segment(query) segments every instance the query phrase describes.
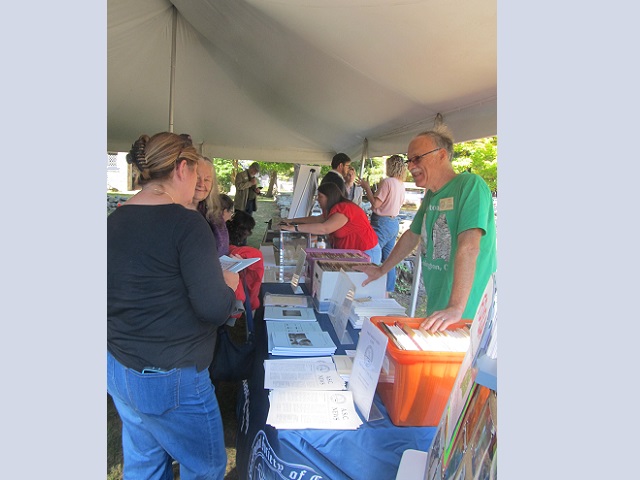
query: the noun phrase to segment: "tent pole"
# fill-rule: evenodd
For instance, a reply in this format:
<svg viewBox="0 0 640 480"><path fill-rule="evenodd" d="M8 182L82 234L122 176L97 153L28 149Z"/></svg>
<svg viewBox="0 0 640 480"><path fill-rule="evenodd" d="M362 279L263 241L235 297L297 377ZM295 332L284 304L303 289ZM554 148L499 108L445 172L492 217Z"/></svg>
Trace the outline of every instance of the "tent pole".
<svg viewBox="0 0 640 480"><path fill-rule="evenodd" d="M169 132L174 132L174 99L175 77L176 53L176 43L177 21L177 10L175 6L172 6L172 34L171 57L170 87L169 98Z"/></svg>

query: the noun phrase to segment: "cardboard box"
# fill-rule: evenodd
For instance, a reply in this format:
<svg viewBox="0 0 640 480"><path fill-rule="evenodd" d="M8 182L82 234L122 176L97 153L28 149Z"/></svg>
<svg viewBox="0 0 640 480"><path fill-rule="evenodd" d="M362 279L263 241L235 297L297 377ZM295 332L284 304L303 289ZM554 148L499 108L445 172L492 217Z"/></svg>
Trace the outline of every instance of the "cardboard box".
<svg viewBox="0 0 640 480"><path fill-rule="evenodd" d="M350 249L329 249L305 248L306 258L307 263L306 274L307 283L311 289L312 287L314 263L319 260L334 261L366 262L370 262L370 256L360 250Z"/></svg>
<svg viewBox="0 0 640 480"><path fill-rule="evenodd" d="M455 380L466 352L436 352L400 350L389 340L383 367L377 387L377 391L388 412L393 424L399 426L438 426L451 393ZM419 318L377 316L370 319L382 332L381 322L390 325L397 322L417 329L424 318Z"/></svg>
<svg viewBox="0 0 640 480"><path fill-rule="evenodd" d="M365 265L375 265L369 262L324 261L319 260L315 262L312 283L312 299L317 310L321 313L327 313L341 269L343 269L356 288L354 296L355 299L367 297L376 298L385 298L386 294L386 275L377 279L363 287L362 284L367 277L365 273L357 271L353 268Z"/></svg>

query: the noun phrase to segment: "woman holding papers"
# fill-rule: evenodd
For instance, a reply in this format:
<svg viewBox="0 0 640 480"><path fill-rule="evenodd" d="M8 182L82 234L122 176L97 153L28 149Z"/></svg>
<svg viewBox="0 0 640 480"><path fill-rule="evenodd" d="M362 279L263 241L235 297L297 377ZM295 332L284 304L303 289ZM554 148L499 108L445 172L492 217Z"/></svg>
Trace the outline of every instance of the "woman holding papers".
<svg viewBox="0 0 640 480"><path fill-rule="evenodd" d="M225 222L231 217L222 205L214 166L212 162L209 158L200 156L197 167L197 181L194 195L189 208L199 211L206 219L216 239L217 248L219 256L225 255L229 255L229 237ZM225 214L228 215L225 219Z"/></svg>
<svg viewBox="0 0 640 480"><path fill-rule="evenodd" d="M369 255L372 263L380 263L381 257L381 249L378 243L378 238L370 223L364 210L343 196L339 188L333 183L326 183L318 187L318 202L323 211L323 215L288 219L286 223L280 226L282 230L322 235L330 235L332 247L338 249L359 249Z"/></svg>
<svg viewBox="0 0 640 480"><path fill-rule="evenodd" d="M259 294L260 286L264 272L263 256L260 250L250 247L239 247L231 244L227 222L231 221L234 216L234 209L233 202L227 195L219 193L214 165L209 158L200 156L197 168L198 178L194 195L189 208L197 210L205 217L215 237L219 256L228 255L238 258L260 258L260 260L243 270L240 274L240 282L235 290L236 299L243 303L246 301L245 284L249 292L252 311L260 306ZM233 317L240 317L239 313Z"/></svg>
<svg viewBox="0 0 640 480"><path fill-rule="evenodd" d="M124 464L124 478L173 478L172 461L180 463L180 478L223 478L226 467L226 455L221 415L208 369L213 359L217 328L226 322L235 304L234 290L238 283L238 275L221 269L214 238L201 214L185 208L192 200L197 180L198 155L189 136L163 132L152 136L142 135L133 145L126 159L140 172L139 181L142 190L107 217L107 388L121 417Z"/></svg>

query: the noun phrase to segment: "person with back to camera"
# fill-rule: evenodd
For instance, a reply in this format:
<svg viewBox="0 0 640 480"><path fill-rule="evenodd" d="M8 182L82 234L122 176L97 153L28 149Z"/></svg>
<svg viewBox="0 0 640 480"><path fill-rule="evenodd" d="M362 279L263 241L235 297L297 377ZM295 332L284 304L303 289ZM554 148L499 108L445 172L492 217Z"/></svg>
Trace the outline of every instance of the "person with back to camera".
<svg viewBox="0 0 640 480"><path fill-rule="evenodd" d="M369 277L362 283L365 285L385 274L413 251L421 240L422 274L427 296L427 318L420 324L423 328L434 331L441 331L463 319L468 320L473 319L487 284L497 267L496 248L496 231L492 196L488 186L480 176L466 172L456 174L451 163L453 156L453 138L445 125L422 133L412 139L408 148L407 163L416 185L426 189L423 201L409 229L401 236L385 262L379 266L369 266L357 269L366 273Z"/></svg>
<svg viewBox="0 0 640 480"><path fill-rule="evenodd" d="M257 210L257 196L260 192L260 188L258 185L258 180L256 177L260 170L260 166L257 162L253 162L248 168L237 174L234 182L236 189L234 200L234 206L236 211L243 211L251 215L255 211Z"/></svg>
<svg viewBox="0 0 640 480"><path fill-rule="evenodd" d="M344 153L337 153L332 159L331 165L332 169L322 178L320 185L323 185L327 183L333 183L337 185L343 196L347 196L344 177L347 172L347 170L351 163L350 157Z"/></svg>
<svg viewBox="0 0 640 480"><path fill-rule="evenodd" d="M360 250L369 255L371 263L379 263L381 259L381 251L376 234L372 227L366 214L363 209L359 207L342 195L336 184L328 182L318 187L318 202L323 211L322 215L288 219L281 224L281 229L287 231L293 231L318 235L330 235L331 246L336 249L355 249Z"/></svg>
<svg viewBox="0 0 640 480"><path fill-rule="evenodd" d="M196 167L199 157L188 136L164 132L152 136L142 135L132 146L126 160L140 172L139 183L142 189L107 218L107 387L121 419L125 478L173 478L172 459L180 464L180 477L184 479L223 479L227 461L220 411L208 370L213 358L217 328L226 322L235 304L234 290L238 283L238 274L222 271L217 254L215 239L201 213L184 208L192 201L197 179Z"/></svg>
<svg viewBox="0 0 640 480"><path fill-rule="evenodd" d="M399 220L398 215L405 199L404 180L407 168L401 155L393 155L386 159L386 177L381 181L374 196L367 180L362 179L356 182L364 189L371 204L372 212L370 219L371 224L377 235L382 252L381 258L383 262L388 258L395 244L399 231ZM395 267L388 270L386 281L386 291L389 293L395 291L396 273Z"/></svg>
<svg viewBox="0 0 640 480"><path fill-rule="evenodd" d="M251 306L253 313L260 305L260 290L264 273L264 258L262 252L258 249L247 245L247 239L252 234L252 230L255 226L255 219L250 215L245 212L237 211L225 222L229 233L229 241L231 254L244 258L259 258L260 260L248 266L240 272L247 289ZM225 202L223 199L223 206Z"/></svg>

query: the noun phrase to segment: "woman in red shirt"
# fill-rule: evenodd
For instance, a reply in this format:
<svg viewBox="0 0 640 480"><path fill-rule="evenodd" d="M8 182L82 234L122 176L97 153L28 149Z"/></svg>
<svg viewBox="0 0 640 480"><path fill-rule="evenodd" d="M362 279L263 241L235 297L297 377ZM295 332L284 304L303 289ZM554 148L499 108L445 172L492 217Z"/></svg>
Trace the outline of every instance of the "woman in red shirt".
<svg viewBox="0 0 640 480"><path fill-rule="evenodd" d="M323 211L323 215L288 219L286 223L281 226L281 230L294 231L319 235L330 235L331 244L334 249L356 249L365 252L370 258L372 263L380 264L381 258L381 251L376 234L372 227L364 210L343 196L339 188L334 183L326 183L318 187L318 202Z"/></svg>

